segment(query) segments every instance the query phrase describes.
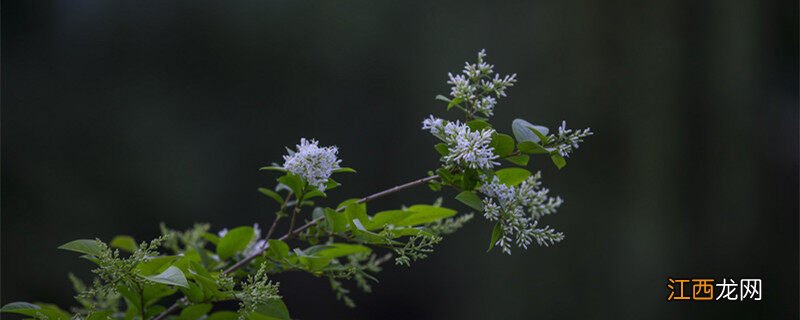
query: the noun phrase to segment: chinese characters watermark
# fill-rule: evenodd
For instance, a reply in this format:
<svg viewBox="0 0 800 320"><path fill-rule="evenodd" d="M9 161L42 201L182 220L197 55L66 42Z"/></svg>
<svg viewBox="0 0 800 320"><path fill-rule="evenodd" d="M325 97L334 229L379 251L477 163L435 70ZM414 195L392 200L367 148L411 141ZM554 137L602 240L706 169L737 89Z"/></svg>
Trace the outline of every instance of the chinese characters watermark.
<svg viewBox="0 0 800 320"><path fill-rule="evenodd" d="M741 279L738 283L730 278L722 278L721 282L715 284L715 279L706 278L674 279L670 277L668 280L667 286L669 293L666 301L674 301L689 300L704 301L721 300L738 301L751 300L760 301L762 298L762 279ZM718 294L715 296L715 286Z"/></svg>

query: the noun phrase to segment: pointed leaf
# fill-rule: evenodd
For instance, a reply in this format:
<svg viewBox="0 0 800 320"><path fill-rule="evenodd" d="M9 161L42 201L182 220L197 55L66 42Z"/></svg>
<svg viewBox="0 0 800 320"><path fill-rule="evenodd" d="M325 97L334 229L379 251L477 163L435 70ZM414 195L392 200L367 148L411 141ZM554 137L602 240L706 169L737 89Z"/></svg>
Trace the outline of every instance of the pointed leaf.
<svg viewBox="0 0 800 320"><path fill-rule="evenodd" d="M258 188L258 191L263 194L271 198L276 201L279 205L283 205L284 201L284 199L277 193L272 190L265 188Z"/></svg>
<svg viewBox="0 0 800 320"><path fill-rule="evenodd" d="M174 266L171 266L161 273L157 275L151 276L141 276L153 282L189 288L189 285L186 278L182 271L178 268Z"/></svg>
<svg viewBox="0 0 800 320"><path fill-rule="evenodd" d="M98 240L80 239L79 240L75 240L60 246L57 248L59 249L77 252L87 254L87 255L98 256L103 252L102 248L98 242Z"/></svg>
<svg viewBox="0 0 800 320"><path fill-rule="evenodd" d="M253 228L248 226L241 226L233 229L227 232L219 241L217 245L216 251L221 261L222 260L226 260L245 249L253 239L255 235Z"/></svg>
<svg viewBox="0 0 800 320"><path fill-rule="evenodd" d="M491 250L495 245L502 235L502 229L500 223L501 222L497 222L494 227L492 233L490 243L487 252L491 251Z"/></svg>
<svg viewBox="0 0 800 320"><path fill-rule="evenodd" d="M527 166L528 162L529 162L530 156L526 155L521 155L511 156L504 159L514 164L521 166Z"/></svg>
<svg viewBox="0 0 800 320"><path fill-rule="evenodd" d="M131 253L137 250L138 246L136 242L133 237L125 235L119 235L114 237L110 243L110 247L115 248L121 249Z"/></svg>
<svg viewBox="0 0 800 320"><path fill-rule="evenodd" d="M554 163L559 170L566 166L566 162L565 158L558 154L552 154L551 157L552 162Z"/></svg>
<svg viewBox="0 0 800 320"><path fill-rule="evenodd" d="M496 171L495 174L498 178L500 182L509 186L515 186L526 180L531 174L531 172L525 169L521 168L507 168Z"/></svg>
<svg viewBox="0 0 800 320"><path fill-rule="evenodd" d="M483 202L481 198L474 192L470 191L463 191L456 196L455 199L461 202L474 209L483 212Z"/></svg>
<svg viewBox="0 0 800 320"><path fill-rule="evenodd" d="M494 153L500 157L505 157L512 153L515 147L514 143L514 139L510 136L505 134L495 133L492 137L490 144L490 146L494 148Z"/></svg>

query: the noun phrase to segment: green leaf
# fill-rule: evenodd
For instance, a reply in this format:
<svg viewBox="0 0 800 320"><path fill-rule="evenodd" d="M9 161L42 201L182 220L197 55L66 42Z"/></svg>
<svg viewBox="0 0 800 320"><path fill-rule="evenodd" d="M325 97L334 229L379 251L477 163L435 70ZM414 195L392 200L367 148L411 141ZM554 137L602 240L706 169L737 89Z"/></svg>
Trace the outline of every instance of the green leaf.
<svg viewBox="0 0 800 320"><path fill-rule="evenodd" d="M415 205L408 208L408 211L412 212L412 214L405 218L394 223L397 226L411 226L423 224L440 220L455 215L456 211L451 209L427 205Z"/></svg>
<svg viewBox="0 0 800 320"><path fill-rule="evenodd" d="M342 185L331 178L330 177L326 183L326 187L325 190L330 190L340 186Z"/></svg>
<svg viewBox="0 0 800 320"><path fill-rule="evenodd" d="M255 235L253 228L248 226L240 226L229 231L222 237L217 245L216 250L220 260L226 260L245 249L253 239Z"/></svg>
<svg viewBox="0 0 800 320"><path fill-rule="evenodd" d="M102 311L97 311L93 312L86 317L86 320L101 320L114 319L110 316L112 316L114 312L114 310L104 310Z"/></svg>
<svg viewBox="0 0 800 320"><path fill-rule="evenodd" d="M393 224L406 218L410 216L413 212L405 210L389 210L380 212L374 215L371 220L365 226L367 230L373 230L380 229L384 227L389 224Z"/></svg>
<svg viewBox="0 0 800 320"><path fill-rule="evenodd" d="M356 173L356 170L352 168L346 167L341 167L333 170L333 173Z"/></svg>
<svg viewBox="0 0 800 320"><path fill-rule="evenodd" d="M136 266L136 269L139 274L146 276L157 274L166 270L169 265L176 259L176 256L160 256L158 257L154 257Z"/></svg>
<svg viewBox="0 0 800 320"><path fill-rule="evenodd" d="M157 275L151 276L142 276L142 277L154 282L159 283L170 285L181 286L179 287L190 288L186 278L182 271L178 268L174 266L171 266L163 272Z"/></svg>
<svg viewBox="0 0 800 320"><path fill-rule="evenodd" d="M495 245L502 235L502 229L500 223L501 222L497 222L494 227L492 233L490 243L487 252L491 251L491 250Z"/></svg>
<svg viewBox="0 0 800 320"><path fill-rule="evenodd" d="M335 211L335 210L329 208L325 208L325 215L328 226L329 229L334 232L342 232L346 230L347 223L349 221L344 213Z"/></svg>
<svg viewBox="0 0 800 320"><path fill-rule="evenodd" d="M485 128L491 128L491 125L487 122L483 120L477 119L467 122L466 125L473 131L479 131Z"/></svg>
<svg viewBox="0 0 800 320"><path fill-rule="evenodd" d="M327 195L323 192L316 189L311 191L310 191L304 195L304 199L308 200L316 197L327 197Z"/></svg>
<svg viewBox="0 0 800 320"><path fill-rule="evenodd" d="M490 144L490 146L494 148L494 153L500 157L506 157L514 151L514 140L511 136L504 134L499 133L495 133L492 137Z"/></svg>
<svg viewBox="0 0 800 320"><path fill-rule="evenodd" d="M19 310L35 310L40 309L42 308L34 304L26 302L13 302L5 305L0 309L0 312L15 312Z"/></svg>
<svg viewBox="0 0 800 320"><path fill-rule="evenodd" d="M435 98L435 100L443 101L444 102L448 102L449 104L450 100L450 99L442 95L437 95Z"/></svg>
<svg viewBox="0 0 800 320"><path fill-rule="evenodd" d="M219 241L219 237L215 234L214 234L207 232L203 234L202 237L216 246L217 245Z"/></svg>
<svg viewBox="0 0 800 320"><path fill-rule="evenodd" d="M515 156L511 156L504 159L514 164L521 166L527 166L528 163L530 158L528 155L517 155Z"/></svg>
<svg viewBox="0 0 800 320"><path fill-rule="evenodd" d="M67 250L94 256L99 256L103 251L102 247L98 242L98 240L81 239L79 240L75 240L65 244L58 247L58 249Z"/></svg>
<svg viewBox="0 0 800 320"><path fill-rule="evenodd" d="M434 146L434 147L439 154L443 156L445 156L449 154L449 152L450 152L448 147L447 144L443 143L439 143Z"/></svg>
<svg viewBox="0 0 800 320"><path fill-rule="evenodd" d="M138 246L136 242L133 237L125 235L119 235L114 237L110 243L110 247L115 248L121 249L131 253L137 250Z"/></svg>
<svg viewBox="0 0 800 320"><path fill-rule="evenodd" d="M531 154L548 154L550 151L538 144L538 143L530 141L524 141L518 144L518 148L522 153Z"/></svg>
<svg viewBox="0 0 800 320"><path fill-rule="evenodd" d="M306 253L314 255L318 257L331 258L336 258L351 255L356 253L369 252L373 251L368 247L356 244L334 243L329 245L315 246L319 249L311 249L315 247L309 248Z"/></svg>
<svg viewBox="0 0 800 320"><path fill-rule="evenodd" d="M255 312L251 313L248 318L254 320L291 320L288 310L286 306L281 299L270 299L267 303L260 305L256 308ZM218 320L216 319L207 319L210 320Z"/></svg>
<svg viewBox="0 0 800 320"><path fill-rule="evenodd" d="M477 196L475 192L469 191L463 191L456 196L455 199L461 202L474 209L483 212L483 202L481 198Z"/></svg>
<svg viewBox="0 0 800 320"><path fill-rule="evenodd" d="M289 188L296 196L302 195L302 192L304 188L305 183L303 179L296 175L291 173L287 173L287 174L278 178L277 181Z"/></svg>
<svg viewBox="0 0 800 320"><path fill-rule="evenodd" d="M538 143L543 140L534 132L535 131L545 136L549 132L548 128L541 126L534 125L522 119L515 119L512 123L512 131L517 141L521 142L524 141L529 141ZM531 130L532 128L535 130Z"/></svg>
<svg viewBox="0 0 800 320"><path fill-rule="evenodd" d="M263 194L275 200L279 205L283 205L284 203L284 199L277 193L272 190L265 188L258 188L258 191Z"/></svg>
<svg viewBox="0 0 800 320"><path fill-rule="evenodd" d="M207 303L203 304L197 304L189 306L183 309L179 315L177 319L180 320L195 320L199 319L204 316L212 309L212 305Z"/></svg>
<svg viewBox="0 0 800 320"><path fill-rule="evenodd" d="M213 313L206 319L209 320L237 320L240 318L239 317L238 313L231 311L218 311Z"/></svg>
<svg viewBox="0 0 800 320"><path fill-rule="evenodd" d="M498 178L500 182L509 186L515 186L526 180L531 174L531 172L525 169L519 168L507 168L496 171L495 174Z"/></svg>
<svg viewBox="0 0 800 320"><path fill-rule="evenodd" d="M70 314L53 305L39 304L40 305L24 302L14 302L7 304L0 309L0 312L9 313L14 313L39 319L40 315L45 317L49 320L68 320L72 317Z"/></svg>
<svg viewBox="0 0 800 320"><path fill-rule="evenodd" d="M276 166L264 166L266 167L262 167L258 170L263 171L267 170L283 172L288 172L285 168Z"/></svg>
<svg viewBox="0 0 800 320"><path fill-rule="evenodd" d="M552 162L554 163L559 170L566 166L566 160L561 155L557 154L552 154L551 157Z"/></svg>
<svg viewBox="0 0 800 320"><path fill-rule="evenodd" d="M344 212L348 222L351 222L355 219L362 221L369 221L367 214L366 208L366 204L362 203L354 203L350 204L346 207ZM352 223L351 224L351 230L355 230L356 226Z"/></svg>
<svg viewBox="0 0 800 320"><path fill-rule="evenodd" d="M269 247L266 253L268 257L278 260L288 257L290 250L289 246L285 242L281 240L272 239L268 241Z"/></svg>

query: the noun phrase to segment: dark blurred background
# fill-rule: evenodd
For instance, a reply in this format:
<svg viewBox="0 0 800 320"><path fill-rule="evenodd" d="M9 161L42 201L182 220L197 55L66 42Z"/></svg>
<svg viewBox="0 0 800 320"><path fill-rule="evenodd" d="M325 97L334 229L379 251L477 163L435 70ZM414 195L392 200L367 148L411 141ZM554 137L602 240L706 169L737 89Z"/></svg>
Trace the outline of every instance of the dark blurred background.
<svg viewBox="0 0 800 320"><path fill-rule="evenodd" d="M632 319L721 318L798 319L798 9L796 1L517 1L513 2L301 1L120 1L2 1L2 304L19 300L72 304L68 270L88 278L88 263L55 247L73 239L130 234L141 240L158 235L158 222L185 229L195 221L210 222L216 228L271 221L272 201L256 192L258 186L272 185L275 176L256 169L277 160L302 137L317 137L324 145L338 145L345 165L358 169L360 174L340 178L345 186L331 194L330 204L423 176L438 164L432 136L420 130L420 121L429 114L448 116L434 95L449 92L445 74L457 71L483 47L500 73L518 72L519 83L498 106L494 123L507 133L516 116L555 128L564 118L571 127L591 126L596 132L558 173L546 159L537 158L532 166L543 171L545 184L568 201L559 213L543 221L568 234L566 241L554 247L515 251L512 256L485 252L492 225L480 218L444 241L430 258L407 267L387 266L372 294L353 294L360 307L351 310L337 302L326 281L301 274L279 277L284 298L295 318L450 319ZM667 277L763 278L762 302L667 302ZM437 194L422 186L369 204L375 210L435 200ZM449 197L445 203L466 210Z"/></svg>

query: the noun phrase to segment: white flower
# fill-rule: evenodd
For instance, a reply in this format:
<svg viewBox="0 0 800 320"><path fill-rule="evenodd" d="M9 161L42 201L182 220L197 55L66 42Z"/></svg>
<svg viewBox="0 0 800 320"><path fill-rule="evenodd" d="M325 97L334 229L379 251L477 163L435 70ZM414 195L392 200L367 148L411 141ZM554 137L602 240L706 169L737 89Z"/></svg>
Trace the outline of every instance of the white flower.
<svg viewBox="0 0 800 320"><path fill-rule="evenodd" d="M428 119L423 120L422 125L422 129L425 130L429 130L432 134L437 135L441 133L443 126L444 120L440 118L436 118L432 115L430 115Z"/></svg>
<svg viewBox="0 0 800 320"><path fill-rule="evenodd" d="M583 138L593 135L590 128L588 128L581 130L577 130L567 129L565 121L562 121L562 125L558 127L558 134L548 136L548 141L553 144L561 156L568 157L573 150L579 148L579 144L583 142Z"/></svg>
<svg viewBox="0 0 800 320"><path fill-rule="evenodd" d="M448 154L441 159L448 165L457 165L473 169L479 169L483 170L490 169L500 163L493 161L499 157L494 154L494 149L490 145L495 130L487 128L480 130L472 130L465 124L458 121L451 122L431 116L422 123L423 130L428 130L433 134L444 141L448 148Z"/></svg>
<svg viewBox="0 0 800 320"><path fill-rule="evenodd" d="M504 253L510 254L513 236L518 247L527 249L534 239L538 244L546 246L560 241L564 238L563 233L557 232L548 226L544 228L537 228L538 221L543 215L555 213L557 209L563 202L559 197L554 198L548 196L549 190L545 188L540 188L540 180L541 176L538 172L516 186L509 186L500 182L496 176L490 181L485 181L478 191L485 195L484 202L484 217L491 221L499 221L502 233L496 244L501 247Z"/></svg>
<svg viewBox="0 0 800 320"><path fill-rule="evenodd" d="M316 140L307 140L303 138L294 153L283 157L285 161L283 167L288 171L303 178L308 184L315 187L321 191L324 191L329 178L334 170L340 168L339 163L342 161L337 158L338 149L334 146L328 147L319 147Z"/></svg>
<svg viewBox="0 0 800 320"><path fill-rule="evenodd" d="M502 76L494 73L494 66L484 61L486 54L485 50L481 50L478 54L478 63L472 63L466 62L461 74L454 75L448 72L448 79L447 83L451 85L450 95L452 99L457 101L463 110L471 117L478 112L487 117L492 116L494 108L497 103L496 98L505 97L506 93L505 90L513 86L516 82L516 74Z"/></svg>

